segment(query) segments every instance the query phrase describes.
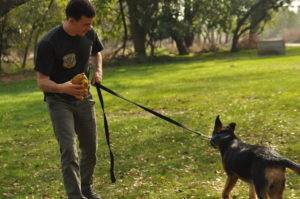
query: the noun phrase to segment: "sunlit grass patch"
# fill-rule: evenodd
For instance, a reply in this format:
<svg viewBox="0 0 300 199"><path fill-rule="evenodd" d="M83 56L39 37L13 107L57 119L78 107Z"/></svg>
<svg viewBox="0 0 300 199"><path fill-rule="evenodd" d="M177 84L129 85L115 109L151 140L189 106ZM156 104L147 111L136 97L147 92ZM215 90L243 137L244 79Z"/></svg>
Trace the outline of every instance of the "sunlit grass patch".
<svg viewBox="0 0 300 199"><path fill-rule="evenodd" d="M300 98L299 86L300 82L300 48L288 48L286 56L257 57L256 51L244 51L236 54L218 53L181 58L173 57L166 62L161 63L130 65L105 68L103 84L124 96L179 121L191 128L210 136L215 117L220 114L223 123L237 122L236 134L248 143L270 146L288 158L300 162L300 126L299 122ZM112 148L115 154L117 183L111 184L109 180L109 158L103 130L102 113L96 95L96 89L91 89L97 102L96 106L98 119L99 142L98 163L95 173L95 187L101 194L103 198L144 199L220 198L221 191L225 183L226 176L222 168L219 153L211 147L207 139L193 134L152 116L135 106L103 92L111 134ZM0 197L17 198L65 198L60 169L59 150L53 134L51 124L42 94L37 87L34 79L0 85L0 169ZM292 172L288 172L287 185L284 198L300 198L300 178ZM232 193L236 199L248 198L246 183L239 183Z"/></svg>

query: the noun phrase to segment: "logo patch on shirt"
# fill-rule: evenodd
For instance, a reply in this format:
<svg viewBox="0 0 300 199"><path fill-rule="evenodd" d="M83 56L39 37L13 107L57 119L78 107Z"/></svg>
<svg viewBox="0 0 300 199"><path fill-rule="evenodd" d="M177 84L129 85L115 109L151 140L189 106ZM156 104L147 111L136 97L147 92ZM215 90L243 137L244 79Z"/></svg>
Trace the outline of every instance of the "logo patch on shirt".
<svg viewBox="0 0 300 199"><path fill-rule="evenodd" d="M68 54L63 57L63 66L66 68L71 68L75 66L76 64L76 55L73 53L69 54Z"/></svg>

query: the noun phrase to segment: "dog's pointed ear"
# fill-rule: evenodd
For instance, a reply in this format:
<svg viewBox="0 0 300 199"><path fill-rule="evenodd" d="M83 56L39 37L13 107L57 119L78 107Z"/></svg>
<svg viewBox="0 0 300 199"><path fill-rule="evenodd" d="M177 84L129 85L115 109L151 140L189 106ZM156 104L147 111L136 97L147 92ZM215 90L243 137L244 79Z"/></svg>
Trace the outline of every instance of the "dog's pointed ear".
<svg viewBox="0 0 300 199"><path fill-rule="evenodd" d="M229 125L234 132L236 125L236 123L230 123Z"/></svg>
<svg viewBox="0 0 300 199"><path fill-rule="evenodd" d="M214 129L216 130L222 127L222 123L219 117L219 114L216 118L215 122L215 126Z"/></svg>

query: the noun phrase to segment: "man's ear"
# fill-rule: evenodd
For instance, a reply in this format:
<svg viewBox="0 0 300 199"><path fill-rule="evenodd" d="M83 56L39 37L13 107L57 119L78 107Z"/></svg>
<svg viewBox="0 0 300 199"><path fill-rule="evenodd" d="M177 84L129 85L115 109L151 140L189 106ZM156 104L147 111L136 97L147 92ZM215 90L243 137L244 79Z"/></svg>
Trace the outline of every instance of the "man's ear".
<svg viewBox="0 0 300 199"><path fill-rule="evenodd" d="M229 125L234 132L236 124L236 123L230 123Z"/></svg>
<svg viewBox="0 0 300 199"><path fill-rule="evenodd" d="M216 117L214 130L217 130L221 128L222 127L222 123L219 117L219 115Z"/></svg>
<svg viewBox="0 0 300 199"><path fill-rule="evenodd" d="M76 21L76 19L72 17L70 17L66 20L68 20L70 24L74 24Z"/></svg>

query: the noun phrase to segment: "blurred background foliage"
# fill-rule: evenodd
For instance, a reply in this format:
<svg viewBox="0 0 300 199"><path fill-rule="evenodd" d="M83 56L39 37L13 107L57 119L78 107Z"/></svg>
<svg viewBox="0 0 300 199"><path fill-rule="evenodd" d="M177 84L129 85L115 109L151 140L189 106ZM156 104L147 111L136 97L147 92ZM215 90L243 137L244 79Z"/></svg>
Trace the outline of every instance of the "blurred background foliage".
<svg viewBox="0 0 300 199"><path fill-rule="evenodd" d="M93 25L105 46L104 57L107 62L118 58L149 57L174 54L183 55L215 51L222 49L227 49L232 52L255 47L257 41L264 39L283 39L287 42L300 42L299 15L297 7L290 7L296 2L292 0L143 0L91 0L98 12ZM68 1L62 0L0 0L0 74L12 73L18 71L32 69L36 46L39 39L51 28L65 21L65 7Z"/></svg>

